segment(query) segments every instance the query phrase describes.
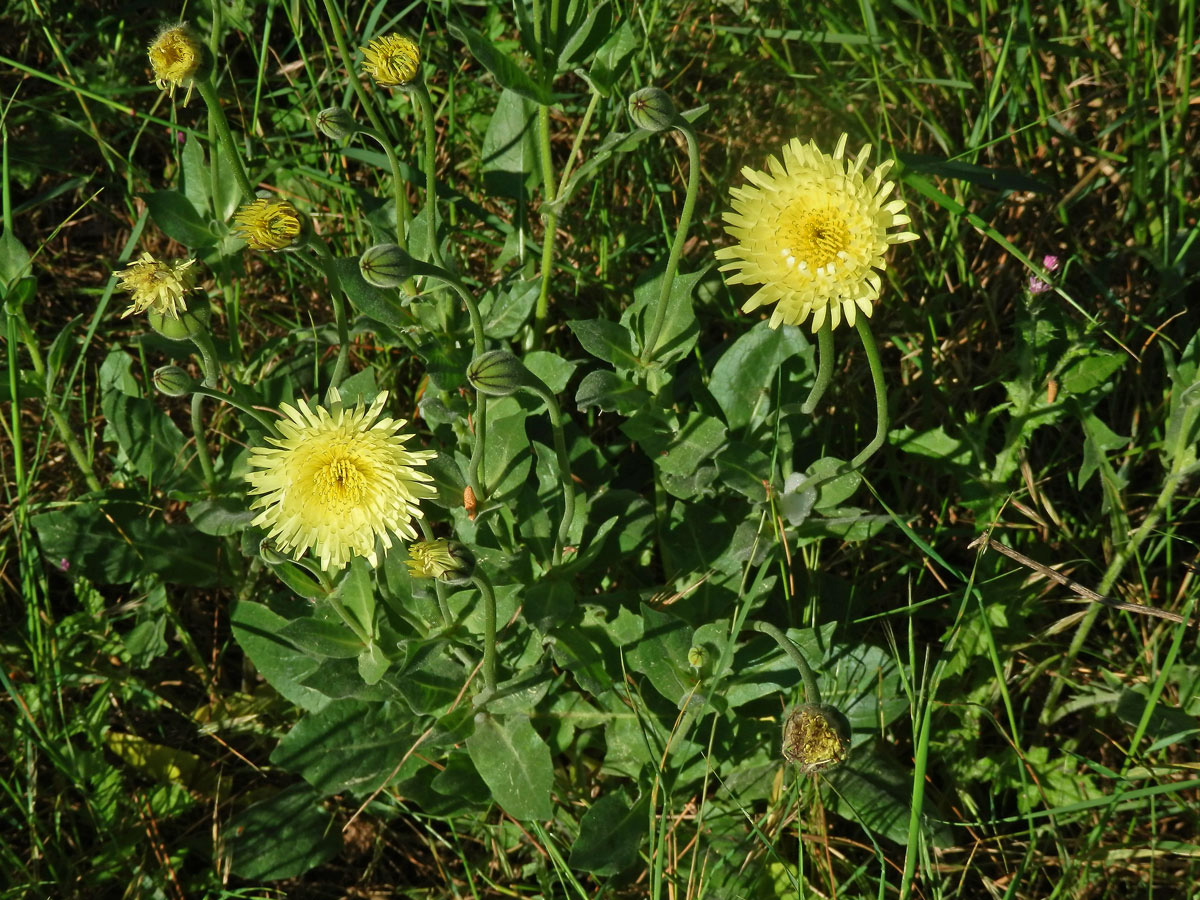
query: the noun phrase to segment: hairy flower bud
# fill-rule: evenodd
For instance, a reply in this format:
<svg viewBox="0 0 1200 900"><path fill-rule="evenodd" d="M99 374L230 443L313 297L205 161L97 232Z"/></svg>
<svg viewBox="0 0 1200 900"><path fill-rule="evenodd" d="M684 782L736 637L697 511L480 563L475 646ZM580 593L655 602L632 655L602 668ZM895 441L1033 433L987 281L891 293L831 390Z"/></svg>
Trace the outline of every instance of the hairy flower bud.
<svg viewBox="0 0 1200 900"><path fill-rule="evenodd" d="M521 361L510 352L503 350L492 350L480 355L468 365L467 378L471 385L478 391L486 395L500 397L510 395L521 387L529 385L531 381L530 374Z"/></svg>
<svg viewBox="0 0 1200 900"><path fill-rule="evenodd" d="M792 710L786 719L783 729L782 754L787 761L796 763L804 774L813 774L833 767L845 761L849 753L850 741L850 728L845 716L833 707L826 704L804 704Z"/></svg>
<svg viewBox="0 0 1200 900"><path fill-rule="evenodd" d="M406 85L414 79L419 71L420 57L419 47L410 39L395 32L375 39L366 47L361 49L364 55L363 70L380 86L398 87Z"/></svg>
<svg viewBox="0 0 1200 900"><path fill-rule="evenodd" d="M364 279L371 285L381 288L395 288L400 286L408 279L414 276L419 270L418 262L404 249L393 243L386 243L373 246L362 254L359 261L360 271Z"/></svg>
<svg viewBox="0 0 1200 900"><path fill-rule="evenodd" d="M318 130L327 137L334 140L340 140L350 137L359 130L358 123L350 112L342 107L329 107L318 112L315 117L315 124Z"/></svg>
<svg viewBox="0 0 1200 900"><path fill-rule="evenodd" d="M628 97L628 111L631 119L636 127L653 132L659 132L671 129L677 125L680 118L669 95L664 91L655 87L649 87L638 90Z"/></svg>
<svg viewBox="0 0 1200 900"><path fill-rule="evenodd" d="M302 232L305 222L295 208L287 201L275 201L261 198L242 205L234 215L234 233L245 241L252 251L276 251L290 248L296 243Z"/></svg>
<svg viewBox="0 0 1200 900"><path fill-rule="evenodd" d="M437 539L430 541L418 541L408 545L409 558L406 562L413 577L424 578L435 578L451 585L460 585L468 583L473 576L476 564L476 560L472 551L464 543L442 539Z"/></svg>
<svg viewBox="0 0 1200 900"><path fill-rule="evenodd" d="M186 106L194 80L204 74L203 69L207 60L206 49L187 23L163 29L149 47L148 53L156 85L173 96L176 88L181 86L186 87L188 92L184 101Z"/></svg>
<svg viewBox="0 0 1200 900"><path fill-rule="evenodd" d="M185 370L179 366L170 365L157 368L152 375L152 380L157 390L167 396L172 397L182 397L191 394L197 385L196 380Z"/></svg>

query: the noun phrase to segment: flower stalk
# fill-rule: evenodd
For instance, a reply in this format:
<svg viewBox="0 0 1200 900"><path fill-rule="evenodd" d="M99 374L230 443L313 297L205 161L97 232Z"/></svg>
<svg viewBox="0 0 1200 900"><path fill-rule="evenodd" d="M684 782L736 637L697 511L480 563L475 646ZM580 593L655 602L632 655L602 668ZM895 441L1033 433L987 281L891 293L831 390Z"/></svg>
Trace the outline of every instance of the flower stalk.
<svg viewBox="0 0 1200 900"><path fill-rule="evenodd" d="M850 461L848 468L852 470L858 469L876 452L881 448L886 438L889 423L887 397L879 352L872 333L865 317L859 317L855 324L864 348L871 374L876 402L876 433L871 442Z"/></svg>
<svg viewBox="0 0 1200 900"><path fill-rule="evenodd" d="M831 381L834 352L832 334L832 326L830 322L825 322L817 333L817 341L818 371L809 395L801 407L801 414L812 415Z"/></svg>
<svg viewBox="0 0 1200 900"><path fill-rule="evenodd" d="M206 106L210 120L215 127L218 141L232 169L245 203L255 200L254 190L243 166L240 155L233 140L228 123L214 86L211 74L195 79L195 86ZM217 170L215 160L212 169Z"/></svg>

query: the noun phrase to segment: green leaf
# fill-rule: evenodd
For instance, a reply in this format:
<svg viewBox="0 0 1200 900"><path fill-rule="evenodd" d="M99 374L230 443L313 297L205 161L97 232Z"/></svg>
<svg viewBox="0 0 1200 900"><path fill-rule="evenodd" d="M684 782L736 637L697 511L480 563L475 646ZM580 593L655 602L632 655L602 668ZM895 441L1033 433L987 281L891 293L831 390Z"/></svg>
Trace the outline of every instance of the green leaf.
<svg viewBox="0 0 1200 900"><path fill-rule="evenodd" d="M373 642L358 655L358 667L360 676L367 685L373 685L379 682L390 666L390 661L377 643Z"/></svg>
<svg viewBox="0 0 1200 900"><path fill-rule="evenodd" d="M596 370L585 375L576 392L575 402L580 411L594 405L607 412L616 412L622 415L628 416L645 407L651 395L643 389L632 384L609 370Z"/></svg>
<svg viewBox="0 0 1200 900"><path fill-rule="evenodd" d="M262 604L243 600L234 603L230 617L232 629L237 642L258 671L280 695L303 710L314 712L329 704L329 699L319 692L302 684L302 680L319 669L319 661L299 651L289 642L280 637L280 633L290 621Z"/></svg>
<svg viewBox="0 0 1200 900"><path fill-rule="evenodd" d="M277 632L281 638L289 642L302 652L317 659L332 658L356 658L364 649L364 645L343 623L330 621L309 616L291 620Z"/></svg>
<svg viewBox="0 0 1200 900"><path fill-rule="evenodd" d="M521 358L527 369L543 381L553 394L559 394L564 391L578 365L577 362L566 360L552 352L535 350L525 353Z"/></svg>
<svg viewBox="0 0 1200 900"><path fill-rule="evenodd" d="M611 32L612 12L610 0L604 1L589 11L580 23L567 26L568 34L557 57L557 68L560 73L569 71L573 66L581 64L609 38ZM580 11L586 8L586 4L580 4Z"/></svg>
<svg viewBox="0 0 1200 900"><path fill-rule="evenodd" d="M897 155L907 171L930 174L943 178L960 180L994 190L1048 193L1053 190L1048 184L1016 170L993 168L929 155L901 154Z"/></svg>
<svg viewBox="0 0 1200 900"><path fill-rule="evenodd" d="M362 277L357 257L335 259L333 268L343 289L357 310L370 318L396 329L402 329L412 324L411 318L404 315L395 290L384 290L369 284Z"/></svg>
<svg viewBox="0 0 1200 900"><path fill-rule="evenodd" d="M618 369L630 369L636 366L637 358L633 349L630 333L626 327L605 319L571 320L567 324L585 350L593 356L613 365Z"/></svg>
<svg viewBox="0 0 1200 900"><path fill-rule="evenodd" d="M1113 479L1113 485L1117 485L1117 477L1107 460L1107 453L1128 444L1130 439L1117 434L1105 423L1091 412L1081 417L1081 424L1085 437L1083 448L1082 460L1076 481L1076 490L1082 490L1096 470L1102 466L1105 468L1105 477Z"/></svg>
<svg viewBox="0 0 1200 900"><path fill-rule="evenodd" d="M811 345L798 328L786 325L773 330L765 320L753 327L730 346L713 368L709 389L724 413L731 432L750 426L751 430L765 420L772 407L770 396L779 366L786 360L806 350Z"/></svg>
<svg viewBox="0 0 1200 900"><path fill-rule="evenodd" d="M938 461L943 464L966 465L971 461L971 450L966 442L947 433L944 426L934 428L919 432L907 427L894 430L889 436L889 443L902 451Z"/></svg>
<svg viewBox="0 0 1200 900"><path fill-rule="evenodd" d="M201 142L194 132L187 136L181 155L180 189L195 211L206 214L211 208L211 178Z"/></svg>
<svg viewBox="0 0 1200 900"><path fill-rule="evenodd" d="M319 798L310 787L301 783L290 786L267 799L253 804L235 816L224 826L225 842L232 873L242 878L257 881L273 881L298 876L337 855L342 846L340 832L333 822L331 814L320 805Z"/></svg>
<svg viewBox="0 0 1200 900"><path fill-rule="evenodd" d="M471 29L464 28L453 22L447 22L447 29L458 40L466 44L472 56L492 74L501 86L543 106L551 106L551 99L546 89L536 82L508 56L501 51L485 36Z"/></svg>
<svg viewBox="0 0 1200 900"><path fill-rule="evenodd" d="M376 598L369 565L363 557L355 556L329 599L341 603L345 609L354 619L364 633L369 635L374 633Z"/></svg>
<svg viewBox="0 0 1200 900"><path fill-rule="evenodd" d="M532 176L536 168L537 152L534 136L534 109L529 102L517 94L506 90L501 95L486 131L480 153L480 165L487 193L519 201L524 198L526 180Z"/></svg>
<svg viewBox="0 0 1200 900"><path fill-rule="evenodd" d="M486 451L481 468L482 475L489 499L501 499L509 496L525 484L532 462L525 426L526 412L513 396L489 400L487 424Z"/></svg>
<svg viewBox="0 0 1200 900"><path fill-rule="evenodd" d="M579 834L571 849L569 865L598 876L611 876L633 865L638 860L638 851L647 833L648 823L648 801L644 798L631 805L624 791L619 790L601 795L580 819Z"/></svg>
<svg viewBox="0 0 1200 900"><path fill-rule="evenodd" d="M529 280L516 283L498 295L480 311L483 319L484 332L487 337L499 340L513 337L525 322L532 311L540 290L540 280Z"/></svg>
<svg viewBox="0 0 1200 900"><path fill-rule="evenodd" d="M655 457L655 463L664 474L681 476L695 471L701 463L715 454L726 443L726 427L717 419L699 412L692 412L685 423L680 427L675 439L665 455Z"/></svg>
<svg viewBox="0 0 1200 900"><path fill-rule="evenodd" d="M699 328L693 310L692 298L696 285L706 272L707 267L696 272L674 277L667 301L667 310L656 348L655 363L665 367L687 356L696 344L699 334ZM665 266L656 266L649 277L640 281L634 288L635 302L622 314L621 323L629 328L635 320L640 320L640 333L645 335L657 312Z"/></svg>
<svg viewBox="0 0 1200 900"><path fill-rule="evenodd" d="M551 797L553 770L548 746L536 732L525 715L511 715L498 718L482 713L477 715L475 732L466 740L467 751L479 774L491 791L494 800L510 815L519 820L548 819L554 815Z"/></svg>
<svg viewBox="0 0 1200 900"><path fill-rule="evenodd" d="M165 234L192 250L198 250L210 247L216 243L216 238L188 198L178 191L164 190L146 194L140 194L147 204L152 219Z"/></svg>
<svg viewBox="0 0 1200 900"><path fill-rule="evenodd" d="M688 662L688 653L692 644L692 629L680 619L642 604L641 608L644 627L643 637L627 653L626 659L630 668L647 676L657 691L673 703L679 703L695 689L696 677Z"/></svg>
<svg viewBox="0 0 1200 900"><path fill-rule="evenodd" d="M403 705L391 702L377 703L351 699L343 699L304 716L280 742L270 756L271 762L299 774L324 797L349 790L365 796L394 779L407 776L404 768L396 768L411 747L416 736L413 717ZM413 770L425 764L410 758Z"/></svg>
<svg viewBox="0 0 1200 900"><path fill-rule="evenodd" d="M5 230L0 236L0 283L7 293L8 289L22 279L31 274L31 259L29 253L23 245L9 230Z"/></svg>
<svg viewBox="0 0 1200 900"><path fill-rule="evenodd" d="M1076 360L1061 373L1060 383L1064 391L1071 394L1084 394L1109 381L1116 372L1124 366L1129 357L1126 353L1117 351L1094 351Z"/></svg>
<svg viewBox="0 0 1200 900"><path fill-rule="evenodd" d="M771 480L771 462L769 457L758 448L739 442L729 442L717 457L716 462L719 476L724 484L743 495L753 502L762 502L766 500L766 485Z"/></svg>
<svg viewBox="0 0 1200 900"><path fill-rule="evenodd" d="M102 408L113 435L138 474L154 485L171 484L184 475L191 457L186 449L187 441L177 426L151 399L140 395L140 387L132 397L126 390L133 382L131 371L132 359L122 351L113 351L106 360L102 375ZM199 487L198 477L191 476L191 486Z"/></svg>
<svg viewBox="0 0 1200 900"><path fill-rule="evenodd" d="M239 533L249 526L256 513L246 508L248 501L244 498L227 498L223 497L210 500L201 500L187 505L187 514L192 524L202 533L214 536L224 536Z"/></svg>

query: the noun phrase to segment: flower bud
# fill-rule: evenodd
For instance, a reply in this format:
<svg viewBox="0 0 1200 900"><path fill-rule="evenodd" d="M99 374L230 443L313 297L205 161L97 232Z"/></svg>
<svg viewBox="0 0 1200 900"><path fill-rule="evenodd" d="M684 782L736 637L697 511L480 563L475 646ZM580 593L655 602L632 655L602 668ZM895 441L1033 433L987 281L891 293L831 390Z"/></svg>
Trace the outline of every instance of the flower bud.
<svg viewBox="0 0 1200 900"><path fill-rule="evenodd" d="M212 309L206 300L195 300L192 305L177 315L152 308L147 311L147 319L152 329L163 337L175 341L183 341L208 328Z"/></svg>
<svg viewBox="0 0 1200 900"><path fill-rule="evenodd" d="M148 54L156 85L161 89L167 90L172 98L176 87L187 87L184 105L190 96L191 88L196 78L204 77L208 59L207 50L187 23L163 29L149 47Z"/></svg>
<svg viewBox="0 0 1200 900"><path fill-rule="evenodd" d="M178 366L170 365L157 368L152 375L152 380L157 390L167 396L172 397L182 397L191 394L197 385L196 380L185 370Z"/></svg>
<svg viewBox="0 0 1200 900"><path fill-rule="evenodd" d="M352 136L359 130L358 123L350 112L342 107L330 107L319 111L315 117L315 124L318 130L327 137L334 140L341 140Z"/></svg>
<svg viewBox="0 0 1200 900"><path fill-rule="evenodd" d="M286 201L276 201L260 198L242 205L235 214L233 232L245 241L250 249L260 251L276 251L291 248L300 237L306 223L294 207Z"/></svg>
<svg viewBox="0 0 1200 900"><path fill-rule="evenodd" d="M503 350L494 350L484 353L471 362L467 371L468 382L479 392L489 396L501 397L510 395L520 388L529 384L531 380L530 375L522 362L510 352Z"/></svg>
<svg viewBox="0 0 1200 900"><path fill-rule="evenodd" d="M381 288L397 288L419 271L418 262L405 250L392 242L373 246L363 253L359 261L360 270L363 277L369 284Z"/></svg>
<svg viewBox="0 0 1200 900"><path fill-rule="evenodd" d="M364 55L363 70L380 86L398 87L406 85L414 79L419 71L420 57L419 47L410 39L395 32L375 39L362 49Z"/></svg>
<svg viewBox="0 0 1200 900"><path fill-rule="evenodd" d="M826 704L804 704L792 710L786 719L783 729L782 753L786 761L796 763L804 774L813 774L833 767L845 761L849 753L850 741L850 728L845 716L833 707Z"/></svg>
<svg viewBox="0 0 1200 900"><path fill-rule="evenodd" d="M704 647L697 645L693 645L689 650L687 656L687 660L690 667L696 669L702 669L708 661L708 655Z"/></svg>
<svg viewBox="0 0 1200 900"><path fill-rule="evenodd" d="M412 543L408 548L409 558L406 562L413 577L422 578L435 578L451 585L460 585L468 583L473 576L476 564L475 556L469 548L461 542L438 539L430 541L420 541Z"/></svg>
<svg viewBox="0 0 1200 900"><path fill-rule="evenodd" d="M636 127L653 132L659 132L671 129L679 123L680 118L669 95L664 91L655 87L649 87L638 90L628 97L628 111L631 119Z"/></svg>

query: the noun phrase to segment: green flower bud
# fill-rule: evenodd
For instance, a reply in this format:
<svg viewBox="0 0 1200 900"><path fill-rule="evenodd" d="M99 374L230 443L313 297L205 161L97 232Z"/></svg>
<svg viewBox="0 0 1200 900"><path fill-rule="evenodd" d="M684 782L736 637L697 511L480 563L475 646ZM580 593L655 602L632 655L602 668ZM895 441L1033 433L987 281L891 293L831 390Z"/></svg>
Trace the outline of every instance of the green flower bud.
<svg viewBox="0 0 1200 900"><path fill-rule="evenodd" d="M659 132L671 129L679 123L680 118L669 95L664 91L655 87L647 87L634 92L628 99L628 111L631 119L636 127L653 132Z"/></svg>
<svg viewBox="0 0 1200 900"><path fill-rule="evenodd" d="M206 299L197 299L185 310L176 315L152 308L147 311L147 318L153 330L169 340L184 341L207 329L211 316L211 308Z"/></svg>
<svg viewBox="0 0 1200 900"><path fill-rule="evenodd" d="M289 559L276 550L269 538L265 538L260 542L259 549L259 555L263 562L272 567L283 565L288 563Z"/></svg>
<svg viewBox="0 0 1200 900"><path fill-rule="evenodd" d="M396 244L386 243L373 246L363 253L359 261L361 274L368 283L379 288L397 288L420 271L418 261Z"/></svg>
<svg viewBox="0 0 1200 900"><path fill-rule="evenodd" d="M471 362L467 371L468 382L479 392L489 396L501 397L510 395L518 389L531 383L531 376L521 361L511 353L505 350L495 350L484 353Z"/></svg>
<svg viewBox="0 0 1200 900"><path fill-rule="evenodd" d="M687 656L687 660L690 667L696 669L700 669L704 667L708 660L708 655L705 649L701 646L692 646L689 650Z"/></svg>
<svg viewBox="0 0 1200 900"><path fill-rule="evenodd" d="M835 708L826 704L804 704L791 711L784 724L782 751L785 760L796 763L804 774L813 774L833 767L845 761L848 755L850 745L848 720Z"/></svg>
<svg viewBox="0 0 1200 900"><path fill-rule="evenodd" d="M179 366L170 365L157 368L152 375L152 380L157 390L167 396L172 397L182 397L191 394L197 385L196 380L186 371Z"/></svg>
<svg viewBox="0 0 1200 900"><path fill-rule="evenodd" d="M323 135L334 140L340 140L350 137L359 131L358 123L353 116L347 109L340 107L329 107L317 113L314 121L317 128Z"/></svg>

